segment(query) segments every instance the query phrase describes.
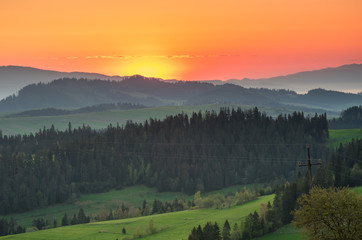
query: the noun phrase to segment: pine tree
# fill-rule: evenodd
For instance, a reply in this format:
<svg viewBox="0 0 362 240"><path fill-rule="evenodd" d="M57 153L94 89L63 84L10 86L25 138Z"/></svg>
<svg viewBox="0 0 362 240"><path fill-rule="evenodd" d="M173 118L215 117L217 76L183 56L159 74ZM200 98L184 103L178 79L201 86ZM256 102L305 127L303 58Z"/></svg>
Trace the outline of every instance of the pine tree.
<svg viewBox="0 0 362 240"><path fill-rule="evenodd" d="M84 212L83 208L80 208L79 213L78 211L78 215L77 219L78 217L78 222L81 223L87 223L87 221L88 223L87 218Z"/></svg>
<svg viewBox="0 0 362 240"><path fill-rule="evenodd" d="M199 240L198 236L197 235L197 230L194 228L196 227L194 227L191 232L191 233L188 238L188 240Z"/></svg>
<svg viewBox="0 0 362 240"><path fill-rule="evenodd" d="M228 220L226 220L223 227L222 236L223 240L231 240L231 236L230 231L231 230Z"/></svg>
<svg viewBox="0 0 362 240"><path fill-rule="evenodd" d="M222 238L220 233L220 229L217 223L218 222L215 222L213 228L213 239L216 240L221 240Z"/></svg>
<svg viewBox="0 0 362 240"><path fill-rule="evenodd" d="M65 213L62 219L62 221L61 226L65 226L69 225L67 214Z"/></svg>

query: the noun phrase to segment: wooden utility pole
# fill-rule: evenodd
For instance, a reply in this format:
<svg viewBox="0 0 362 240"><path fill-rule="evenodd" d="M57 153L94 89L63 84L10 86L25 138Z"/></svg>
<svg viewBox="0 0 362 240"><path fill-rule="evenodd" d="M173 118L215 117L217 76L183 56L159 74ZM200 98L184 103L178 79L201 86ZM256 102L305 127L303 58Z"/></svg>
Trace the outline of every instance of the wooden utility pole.
<svg viewBox="0 0 362 240"><path fill-rule="evenodd" d="M313 164L311 163L310 154L309 144L306 144L306 146L308 154L308 159L307 164L302 164L299 160L298 162L298 166L300 167L304 166L308 166L309 180L310 184L310 188L312 188L312 165L321 165L321 159L318 160L318 163L313 163Z"/></svg>

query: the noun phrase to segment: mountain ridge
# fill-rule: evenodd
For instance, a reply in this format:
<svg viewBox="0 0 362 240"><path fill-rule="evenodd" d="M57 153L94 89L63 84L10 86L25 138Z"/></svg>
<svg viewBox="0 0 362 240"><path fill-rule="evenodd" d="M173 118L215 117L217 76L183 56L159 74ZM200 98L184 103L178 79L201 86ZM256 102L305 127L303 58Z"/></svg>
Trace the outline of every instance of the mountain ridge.
<svg viewBox="0 0 362 240"><path fill-rule="evenodd" d="M191 82L204 82L211 83L215 85L222 85L228 83L248 88L260 88L283 89L289 89L301 93L305 93L312 89L319 88L348 92L352 92L356 93L362 91L362 64L348 64L337 67L330 67L317 70L303 71L291 74L257 79L244 78L240 79L229 79L225 81L217 80L193 81ZM0 99L15 94L21 89L27 85L41 82L47 83L60 78L82 78L121 81L128 77L119 75L109 76L104 74L81 72L76 71L72 72L63 72L51 70L43 70L38 68L9 65L7 66L0 66L0 81L1 85L0 92ZM163 81L173 83L181 81L175 79L171 80L161 80Z"/></svg>
<svg viewBox="0 0 362 240"><path fill-rule="evenodd" d="M230 79L225 82L227 82L246 87L254 87L277 88L290 89L300 93L307 92L312 89L318 88L322 88L330 90L335 90L356 93L362 91L362 64L348 64L337 67L330 67L317 70L306 71L285 75L267 78L253 79L245 78L240 80L238 79Z"/></svg>
<svg viewBox="0 0 362 240"><path fill-rule="evenodd" d="M329 90L319 89L311 90L305 94L297 94L296 92L288 90L278 90L247 88L233 84L215 85L203 82L180 82L170 83L154 78L148 78L138 75L129 77L125 77L123 81L111 81L68 78L57 79L49 83L45 83L31 84L21 89L18 94L10 96L0 101L0 112L11 112L49 108L58 108L63 109L87 107L91 105L115 103L127 103L144 105L150 107L156 106L177 105L231 104L237 104L274 107L293 106L297 109L303 108L316 109L323 109L327 111L340 111L354 105L359 105L362 101L362 95L341 92Z"/></svg>

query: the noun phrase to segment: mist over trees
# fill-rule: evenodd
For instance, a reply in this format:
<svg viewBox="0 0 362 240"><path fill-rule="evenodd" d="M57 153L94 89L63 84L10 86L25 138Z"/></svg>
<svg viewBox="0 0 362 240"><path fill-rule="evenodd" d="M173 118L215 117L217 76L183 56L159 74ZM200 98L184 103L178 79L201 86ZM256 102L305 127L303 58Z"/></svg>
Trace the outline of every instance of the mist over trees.
<svg viewBox="0 0 362 240"><path fill-rule="evenodd" d="M26 86L19 91L17 95L14 94L4 99L0 100L0 112L11 112L49 108L79 108L94 105L123 102L148 106L183 105L226 104L236 104L273 107L283 107L300 111L316 112L323 113L327 111L335 113L352 105L356 105L362 103L362 96L357 94L349 94L341 92L318 89L311 90L306 94L297 94L296 92L287 90L274 90L262 88L246 88L232 84L215 85L204 82L181 82L183 81L169 82L154 78L148 78L138 75L126 77L121 81L111 81L68 78L58 79L48 83L43 83L33 84Z"/></svg>
<svg viewBox="0 0 362 240"><path fill-rule="evenodd" d="M257 108L246 111L225 108L217 112L193 113L192 115L182 114L167 117L163 120L150 119L141 124L129 122L123 127L111 125L103 131L95 131L88 127L73 129L70 124L67 131L58 131L53 128L40 130L37 134L10 136L0 136L0 214L32 210L37 207L66 201L70 197L80 193L103 192L113 188L120 188L137 184L144 184L151 187L156 187L161 191L180 191L192 194L199 190L204 192L236 184L260 182L268 182L276 179L295 178L298 170L297 161L306 159L305 143L309 143L313 150L313 157L326 159L327 151L324 144L328 138L328 124L325 114L306 117L301 113L278 117L274 119L259 112Z"/></svg>

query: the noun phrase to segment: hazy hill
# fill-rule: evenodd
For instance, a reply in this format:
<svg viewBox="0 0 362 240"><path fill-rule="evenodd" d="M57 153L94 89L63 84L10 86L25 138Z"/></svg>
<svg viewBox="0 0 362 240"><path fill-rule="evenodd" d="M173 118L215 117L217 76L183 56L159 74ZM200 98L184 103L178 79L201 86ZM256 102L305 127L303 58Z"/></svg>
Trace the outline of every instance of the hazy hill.
<svg viewBox="0 0 362 240"><path fill-rule="evenodd" d="M333 68L328 68L319 70L302 72L289 75L262 79L231 79L227 81L214 80L204 81L216 85L222 85L226 83L234 84L249 88L289 89L298 92L305 93L312 89L319 88L349 92L362 92L362 64L351 64ZM14 66L0 66L0 99L16 93L21 89L27 85L42 82L47 83L60 78L80 78L122 81L126 77L116 76L109 76L95 73L73 72L63 72L37 69L37 68ZM170 83L177 83L177 80L164 80ZM146 88L149 86L142 86Z"/></svg>
<svg viewBox="0 0 362 240"><path fill-rule="evenodd" d="M23 117L46 116L58 116L74 114L85 113L104 112L114 110L124 110L139 109L146 108L145 106L125 103L120 103L116 104L114 103L111 103L107 104L102 104L85 107L73 110L68 110L52 108L47 108L32 110L25 111L12 114L5 116L6 117L11 117L9 118L18 117Z"/></svg>
<svg viewBox="0 0 362 240"><path fill-rule="evenodd" d="M12 66L0 66L0 85L1 83L0 92L0 99L16 93L21 89L26 86L30 84L42 82L45 83L53 81L54 79L65 78L84 78L91 79L114 80L121 80L124 78L117 76L108 76L100 74L95 73L73 72L61 72L57 71L43 70L35 68L28 67Z"/></svg>
<svg viewBox="0 0 362 240"><path fill-rule="evenodd" d="M153 78L146 78L136 74L135 76L127 77L122 81L109 81L65 78L56 80L46 84L42 83L29 85L20 90L18 95L10 96L0 101L0 112L13 112L33 109L52 108L77 108L107 103L121 103L141 104L147 106L180 105L225 104L236 104L277 107L292 106L297 110L303 111L303 109L308 108L308 110L314 109L318 112L327 110L332 111L338 111L354 105L359 105L362 101L362 95L356 94L347 94L342 92L328 91L321 89L312 90L305 94L298 94L292 91L282 90L256 89L247 89L233 84L215 85L209 83L193 82L179 82L171 83Z"/></svg>
<svg viewBox="0 0 362 240"><path fill-rule="evenodd" d="M245 87L262 88L288 89L299 92L306 92L312 89L319 88L349 92L360 92L362 89L362 64L353 64L349 65L345 65L334 68L327 68L319 70L302 72L289 75L262 79L248 79L246 78L241 80L235 79L231 79L226 82L243 86ZM215 84L222 84L224 82L212 81Z"/></svg>

